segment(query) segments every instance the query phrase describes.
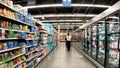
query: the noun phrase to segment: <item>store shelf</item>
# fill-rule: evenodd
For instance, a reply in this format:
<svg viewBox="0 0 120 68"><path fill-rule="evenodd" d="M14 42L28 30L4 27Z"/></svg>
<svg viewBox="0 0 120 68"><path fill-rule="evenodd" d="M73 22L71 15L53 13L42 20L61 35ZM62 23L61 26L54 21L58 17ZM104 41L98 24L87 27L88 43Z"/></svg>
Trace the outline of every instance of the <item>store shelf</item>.
<svg viewBox="0 0 120 68"><path fill-rule="evenodd" d="M0 5L7 8L12 11L20 14L29 19L31 18L29 18L23 14L18 11L17 11L13 8L9 7L9 6L4 4L0 2Z"/></svg>
<svg viewBox="0 0 120 68"><path fill-rule="evenodd" d="M36 55L30 58L25 62L27 62L31 60L37 56L39 55Z"/></svg>
<svg viewBox="0 0 120 68"><path fill-rule="evenodd" d="M42 51L44 49L37 49L37 51Z"/></svg>
<svg viewBox="0 0 120 68"><path fill-rule="evenodd" d="M14 68L25 62L26 61L22 61L19 63L14 65L13 68Z"/></svg>
<svg viewBox="0 0 120 68"><path fill-rule="evenodd" d="M35 32L28 32L20 30L10 29L4 28L0 28L0 30L12 31L17 32L23 32L28 33L35 34Z"/></svg>
<svg viewBox="0 0 120 68"><path fill-rule="evenodd" d="M4 40L2 41L7 40L24 40L26 39L18 38L0 38L0 40Z"/></svg>
<svg viewBox="0 0 120 68"><path fill-rule="evenodd" d="M12 8L0 2L0 6L1 6L5 7L14 12L15 12L17 11Z"/></svg>
<svg viewBox="0 0 120 68"><path fill-rule="evenodd" d="M35 64L32 68L35 68L41 61L41 60Z"/></svg>
<svg viewBox="0 0 120 68"><path fill-rule="evenodd" d="M0 17L13 21L17 23L18 25L18 23L26 25L33 27L36 27L30 24L28 24L24 22L14 19L1 15L0 16Z"/></svg>
<svg viewBox="0 0 120 68"><path fill-rule="evenodd" d="M44 59L47 55L44 57L31 68L34 68ZM39 55L38 56L42 55L42 53Z"/></svg>
<svg viewBox="0 0 120 68"><path fill-rule="evenodd" d="M33 47L37 45L37 44L34 45L26 46L26 48Z"/></svg>
<svg viewBox="0 0 120 68"><path fill-rule="evenodd" d="M28 41L29 40L35 40L33 39L24 39Z"/></svg>
<svg viewBox="0 0 120 68"><path fill-rule="evenodd" d="M30 52L25 55L28 55L37 51L38 50L34 50Z"/></svg>
<svg viewBox="0 0 120 68"><path fill-rule="evenodd" d="M26 67L30 66L35 60L35 58L33 61L28 64L27 65Z"/></svg>
<svg viewBox="0 0 120 68"><path fill-rule="evenodd" d="M20 54L11 58L12 59L9 59L3 62L0 62L0 64L2 64L12 60L25 54L26 53L21 53L23 54Z"/></svg>
<svg viewBox="0 0 120 68"><path fill-rule="evenodd" d="M3 50L0 50L0 53L9 51L19 49L24 47L16 47L14 48L7 49Z"/></svg>
<svg viewBox="0 0 120 68"><path fill-rule="evenodd" d="M8 30L6 31L10 30L5 28L0 28L0 30Z"/></svg>
<svg viewBox="0 0 120 68"><path fill-rule="evenodd" d="M37 22L35 23L42 26L44 24Z"/></svg>

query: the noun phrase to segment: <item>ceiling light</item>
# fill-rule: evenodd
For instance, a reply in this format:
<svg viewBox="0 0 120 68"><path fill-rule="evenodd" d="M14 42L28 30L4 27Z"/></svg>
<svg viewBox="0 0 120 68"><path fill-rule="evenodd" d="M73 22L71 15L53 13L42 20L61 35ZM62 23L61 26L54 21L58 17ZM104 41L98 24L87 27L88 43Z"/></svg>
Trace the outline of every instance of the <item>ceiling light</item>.
<svg viewBox="0 0 120 68"><path fill-rule="evenodd" d="M24 8L32 9L33 8L44 8L57 7L63 7L63 4L47 4L45 5L41 5L29 6L25 6ZM112 6L103 5L91 4L71 4L71 7L91 7L104 8L108 8Z"/></svg>
<svg viewBox="0 0 120 68"><path fill-rule="evenodd" d="M43 22L81 22L83 20L43 20L45 21L40 21Z"/></svg>
<svg viewBox="0 0 120 68"><path fill-rule="evenodd" d="M44 15L31 15L36 18L39 18L42 17L40 18L45 17L93 17L98 15L95 14L48 14Z"/></svg>

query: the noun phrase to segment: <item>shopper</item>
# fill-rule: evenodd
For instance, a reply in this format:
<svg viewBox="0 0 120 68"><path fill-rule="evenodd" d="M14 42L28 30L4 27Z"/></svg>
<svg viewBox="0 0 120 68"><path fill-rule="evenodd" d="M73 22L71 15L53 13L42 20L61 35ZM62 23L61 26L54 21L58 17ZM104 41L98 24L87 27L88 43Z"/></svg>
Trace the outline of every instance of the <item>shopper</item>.
<svg viewBox="0 0 120 68"><path fill-rule="evenodd" d="M66 47L68 51L70 51L71 45L71 35L68 33L66 37Z"/></svg>

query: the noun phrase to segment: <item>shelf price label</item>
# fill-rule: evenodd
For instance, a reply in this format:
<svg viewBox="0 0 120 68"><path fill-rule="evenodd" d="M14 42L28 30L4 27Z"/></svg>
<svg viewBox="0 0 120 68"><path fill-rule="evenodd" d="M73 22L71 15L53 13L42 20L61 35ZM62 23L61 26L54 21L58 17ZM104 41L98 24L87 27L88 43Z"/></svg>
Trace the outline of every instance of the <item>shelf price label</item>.
<svg viewBox="0 0 120 68"><path fill-rule="evenodd" d="M70 7L71 5L72 0L62 0L63 6L66 7Z"/></svg>

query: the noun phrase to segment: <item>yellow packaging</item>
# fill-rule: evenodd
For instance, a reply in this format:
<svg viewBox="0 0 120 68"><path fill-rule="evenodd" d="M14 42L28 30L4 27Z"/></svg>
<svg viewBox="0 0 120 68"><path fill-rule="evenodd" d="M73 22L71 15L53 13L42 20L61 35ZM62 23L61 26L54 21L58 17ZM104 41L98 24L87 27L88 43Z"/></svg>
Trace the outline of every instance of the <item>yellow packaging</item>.
<svg viewBox="0 0 120 68"><path fill-rule="evenodd" d="M22 30L26 32L28 31L28 26L23 26Z"/></svg>

